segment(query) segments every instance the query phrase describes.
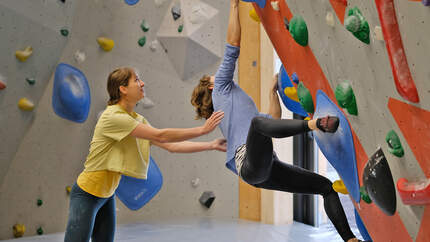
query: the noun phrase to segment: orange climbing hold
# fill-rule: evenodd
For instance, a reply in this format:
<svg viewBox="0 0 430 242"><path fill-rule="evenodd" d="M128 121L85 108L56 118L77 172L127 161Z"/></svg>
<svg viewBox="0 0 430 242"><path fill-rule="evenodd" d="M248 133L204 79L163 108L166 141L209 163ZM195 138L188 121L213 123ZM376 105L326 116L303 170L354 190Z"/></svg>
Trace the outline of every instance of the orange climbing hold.
<svg viewBox="0 0 430 242"><path fill-rule="evenodd" d="M397 188L401 198L404 204L409 205L425 205L430 204L430 179L424 180L426 181L414 182L410 182L406 179L404 178L400 178L397 183Z"/></svg>
<svg viewBox="0 0 430 242"><path fill-rule="evenodd" d="M0 90L5 89L6 88L6 84L0 80Z"/></svg>

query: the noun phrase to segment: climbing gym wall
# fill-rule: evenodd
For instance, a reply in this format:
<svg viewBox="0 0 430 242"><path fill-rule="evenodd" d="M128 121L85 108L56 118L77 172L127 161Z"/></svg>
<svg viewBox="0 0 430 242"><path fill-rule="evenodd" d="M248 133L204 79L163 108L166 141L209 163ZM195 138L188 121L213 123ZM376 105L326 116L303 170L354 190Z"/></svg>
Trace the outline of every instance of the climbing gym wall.
<svg viewBox="0 0 430 242"><path fill-rule="evenodd" d="M159 128L175 127L186 128L204 124L202 120L194 120L195 114L189 102L191 91L203 73L214 74L220 62L224 47L229 5L227 1L185 0L153 0L149 1L127 0L102 0L84 1L53 0L21 1L6 0L0 2L0 47L1 56L0 75L0 136L2 140L0 148L0 239L24 236L65 231L69 200L68 191L82 170L98 115L106 106L107 99L106 82L108 74L116 67L129 66L136 68L145 84L145 98L136 106L136 111L146 117L153 126ZM162 175L156 183L161 190L143 207L134 212L117 199L117 224L155 219L196 216L237 217L238 211L237 178L228 172L224 166L225 154L213 151L194 154L175 154L153 147L150 152L154 162ZM207 141L221 136L221 132L217 131L198 139ZM144 194L139 192L134 198L138 199ZM143 203L133 206L138 209Z"/></svg>
<svg viewBox="0 0 430 242"><path fill-rule="evenodd" d="M355 206L357 223L364 238L376 241L430 241L430 192L429 177L430 159L428 152L430 141L430 72L427 66L430 50L430 30L427 26L430 22L429 1L385 0L357 1L353 0L323 0L317 1L279 0L250 0L282 62L289 82L282 91L289 99L299 101L301 105L300 110L289 107L293 112L305 111L310 116L336 115L340 117L340 128L336 134L315 133L315 138L323 153L339 174Z"/></svg>

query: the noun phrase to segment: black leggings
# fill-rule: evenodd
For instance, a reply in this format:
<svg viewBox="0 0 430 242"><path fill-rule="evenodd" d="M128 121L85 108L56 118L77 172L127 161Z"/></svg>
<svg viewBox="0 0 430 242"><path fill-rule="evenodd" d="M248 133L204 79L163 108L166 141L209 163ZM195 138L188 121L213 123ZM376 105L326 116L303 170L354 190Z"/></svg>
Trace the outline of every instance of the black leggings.
<svg viewBox="0 0 430 242"><path fill-rule="evenodd" d="M310 131L308 127L307 121L300 120L280 119L278 120L261 117L257 117L252 120L247 139L246 146L246 157L240 170L240 175L244 181L256 187L293 193L316 194L322 195L324 199L324 207L327 215L344 241L348 240L355 237L352 232L348 224L347 219L341 204L337 193L333 190L331 181L323 176L302 168L281 162L273 152L272 138L283 138Z"/></svg>

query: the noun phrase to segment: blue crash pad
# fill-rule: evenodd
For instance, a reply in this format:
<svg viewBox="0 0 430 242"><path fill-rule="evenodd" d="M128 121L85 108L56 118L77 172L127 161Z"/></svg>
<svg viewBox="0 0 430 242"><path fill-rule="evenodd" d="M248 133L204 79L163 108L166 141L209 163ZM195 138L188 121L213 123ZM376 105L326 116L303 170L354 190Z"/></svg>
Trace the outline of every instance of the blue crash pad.
<svg viewBox="0 0 430 242"><path fill-rule="evenodd" d="M78 69L70 65L61 62L57 67L55 73L53 90L52 101L52 105L55 113L59 116L65 119L80 123L84 122L87 119L91 102L91 97L88 82L84 74Z"/></svg>
<svg viewBox="0 0 430 242"><path fill-rule="evenodd" d="M283 65L281 65L278 76L278 93L280 97L286 108L290 110L291 112L295 113L304 117L308 117L308 114L301 105L300 102L293 100L287 96L285 95L284 91L286 87L294 87L294 86L289 77Z"/></svg>
<svg viewBox="0 0 430 242"><path fill-rule="evenodd" d="M342 112L328 97L323 91L319 90L318 89L316 97L316 110L314 114L314 119L328 115L336 116L339 117L339 129L334 133L326 133L319 131L314 131L313 133L319 147L327 159L336 170L343 181L348 191L357 203L359 203L360 199L359 183L356 162L355 151L353 140L353 138L349 124L346 118Z"/></svg>
<svg viewBox="0 0 430 242"><path fill-rule="evenodd" d="M356 209L354 209L355 214L355 218L358 229L359 229L360 233L365 241L372 241L372 240L364 224L361 219L361 218Z"/></svg>
<svg viewBox="0 0 430 242"><path fill-rule="evenodd" d="M266 0L243 0L241 1L248 2L255 2L260 8L264 8L266 4Z"/></svg>
<svg viewBox="0 0 430 242"><path fill-rule="evenodd" d="M144 206L147 203L158 193L162 186L163 182L163 178L161 172L151 156L148 169L147 179L140 179L128 176L122 175L119 185L115 193L119 199L123 202L125 206L132 210L137 210Z"/></svg>

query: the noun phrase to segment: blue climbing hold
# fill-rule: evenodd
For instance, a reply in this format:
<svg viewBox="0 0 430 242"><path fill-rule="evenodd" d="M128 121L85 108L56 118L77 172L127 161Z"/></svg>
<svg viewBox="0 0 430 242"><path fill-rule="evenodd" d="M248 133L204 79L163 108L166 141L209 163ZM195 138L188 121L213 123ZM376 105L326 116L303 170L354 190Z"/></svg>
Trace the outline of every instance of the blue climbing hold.
<svg viewBox="0 0 430 242"><path fill-rule="evenodd" d="M126 3L129 5L134 5L140 1L138 0L125 0L125 4Z"/></svg>
<svg viewBox="0 0 430 242"><path fill-rule="evenodd" d="M163 182L163 178L161 172L158 167L154 160L150 156L150 160L148 170L147 179L140 179L123 175L122 175L119 186L115 192L119 199L123 202L125 206L132 210L137 210L143 207L147 203L158 193L162 186Z"/></svg>
<svg viewBox="0 0 430 242"><path fill-rule="evenodd" d="M356 209L354 209L355 214L355 218L358 229L359 229L360 233L365 241L372 241L372 240L364 224L361 219L361 218Z"/></svg>
<svg viewBox="0 0 430 242"><path fill-rule="evenodd" d="M266 0L243 0L241 1L248 2L255 2L260 8L264 8L266 4Z"/></svg>
<svg viewBox="0 0 430 242"><path fill-rule="evenodd" d="M304 110L297 98L287 96L285 92L286 89L296 90L290 79L283 65L281 65L278 76L278 93L281 98L281 99L284 104L291 112L295 113L304 117L308 116L307 112Z"/></svg>
<svg viewBox="0 0 430 242"><path fill-rule="evenodd" d="M88 82L84 74L78 69L70 65L61 62L57 67L55 73L53 90L52 101L52 105L55 113L59 116L65 119L76 122L81 123L87 119L90 107L91 97Z"/></svg>
<svg viewBox="0 0 430 242"><path fill-rule="evenodd" d="M329 98L323 91L319 90L318 89L316 97L317 108L314 114L314 119L328 115L337 116L340 122L338 129L335 133L326 133L319 131L314 131L313 133L319 147L327 159L337 171L351 195L358 204L360 200L360 189L356 161L355 150L351 130L348 121L340 109Z"/></svg>

